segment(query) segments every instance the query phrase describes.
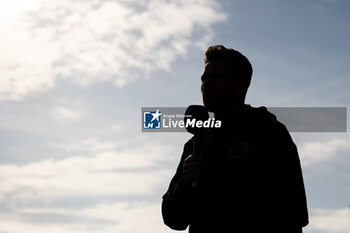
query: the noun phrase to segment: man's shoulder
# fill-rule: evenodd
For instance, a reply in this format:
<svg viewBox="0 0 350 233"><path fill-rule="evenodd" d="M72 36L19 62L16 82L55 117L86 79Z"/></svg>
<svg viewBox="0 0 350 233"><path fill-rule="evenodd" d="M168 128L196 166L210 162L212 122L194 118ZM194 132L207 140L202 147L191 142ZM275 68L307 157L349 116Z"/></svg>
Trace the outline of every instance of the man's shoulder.
<svg viewBox="0 0 350 233"><path fill-rule="evenodd" d="M281 122L279 121L277 116L268 110L268 108L264 106L256 107L250 106L252 105L247 105L248 110L250 119L258 125L263 128L269 128L270 130L285 131L287 130L286 126Z"/></svg>
<svg viewBox="0 0 350 233"><path fill-rule="evenodd" d="M290 134L287 127L283 123L279 121L277 116L269 111L267 107L263 106L259 107L251 107L251 122L253 122L252 127L255 136L262 140L262 142L270 145L274 145L278 149L284 148L282 149L284 150L287 148L292 151L296 151L296 147Z"/></svg>
<svg viewBox="0 0 350 233"><path fill-rule="evenodd" d="M275 122L277 121L277 117L267 109L268 108L264 106L256 107L249 105L247 105L246 110L248 116L254 120L258 121L271 122Z"/></svg>

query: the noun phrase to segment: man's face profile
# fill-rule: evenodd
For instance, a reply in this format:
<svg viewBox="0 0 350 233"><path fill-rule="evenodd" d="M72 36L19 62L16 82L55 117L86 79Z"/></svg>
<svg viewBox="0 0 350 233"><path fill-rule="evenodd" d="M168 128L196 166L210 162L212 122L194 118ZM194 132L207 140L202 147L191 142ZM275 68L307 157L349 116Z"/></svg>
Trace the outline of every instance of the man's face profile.
<svg viewBox="0 0 350 233"><path fill-rule="evenodd" d="M214 112L219 111L224 111L230 108L244 103L244 97L242 98L242 94L246 92L242 90L243 87L242 80L238 79L236 74L233 71L231 63L227 61L217 60L219 61L211 61L205 64L205 68L203 74L201 78L202 82L201 88L203 103L206 108L210 111Z"/></svg>

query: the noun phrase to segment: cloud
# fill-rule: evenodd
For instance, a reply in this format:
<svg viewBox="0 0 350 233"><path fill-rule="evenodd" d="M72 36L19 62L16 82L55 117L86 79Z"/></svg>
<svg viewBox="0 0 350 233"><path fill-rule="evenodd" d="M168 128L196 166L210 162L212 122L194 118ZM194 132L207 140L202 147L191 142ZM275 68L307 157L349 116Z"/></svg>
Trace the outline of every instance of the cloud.
<svg viewBox="0 0 350 233"><path fill-rule="evenodd" d="M133 147L120 146L118 142L102 141L96 138L91 138L64 145L53 145L56 149L70 153L70 157L58 160L48 159L23 165L0 164L0 176L2 180L0 188L0 206L5 209L0 216L0 231L5 232L17 233L25 231L34 232L61 232L76 233L97 231L106 233L113 232L166 232L170 230L163 224L160 211L161 194L159 190L163 188L163 184L168 184L170 178L174 171L164 166L164 162L167 162L167 155L172 153L173 148L166 145L139 144L135 141ZM69 203L70 198L80 203L78 207Z"/></svg>
<svg viewBox="0 0 350 233"><path fill-rule="evenodd" d="M3 34L0 39L0 48L1 52L0 59L0 100L6 99L17 100L21 99L31 92L42 92L53 87L54 87L54 74L50 64L52 54L56 53L50 45L43 43L42 39L38 39L32 38L30 34L24 31L22 27L17 24L9 25L0 24L0 28Z"/></svg>
<svg viewBox="0 0 350 233"><path fill-rule="evenodd" d="M88 143L95 155L88 154L88 156L78 155L59 160L48 159L24 165L18 165L6 164L0 165L0 174L3 181L0 190L0 203L14 205L17 203L26 203L38 200L52 202L58 199L70 197L90 197L128 195L149 195L154 194L159 186L168 182L171 171L159 165L165 160L165 155L169 154L170 148L163 146L139 145L141 146L120 150L116 150L109 142L93 143ZM73 153L79 151L79 146L78 149L73 149Z"/></svg>
<svg viewBox="0 0 350 233"><path fill-rule="evenodd" d="M97 138L88 138L80 141L76 141L69 143L60 144L56 143L52 145L54 148L62 150L69 153L70 154L76 154L78 153L86 155L95 155L102 152L107 151L115 151L120 143L121 142L115 143L117 142L107 141L102 141Z"/></svg>
<svg viewBox="0 0 350 233"><path fill-rule="evenodd" d="M5 21L0 24L0 28L3 33L0 39L0 78L0 100L19 100L31 93L44 92L54 87L59 80L69 80L84 86L88 86L98 82L110 81L120 88L142 77L147 77L150 72L158 70L170 71L170 65L177 57L185 55L191 44L202 46L209 41L212 35L212 25L226 18L213 0L181 1L176 2L153 0L145 2L135 1L72 1L68 0L42 1L18 1L0 1L0 8L12 9L13 14L4 14ZM25 6L16 11L16 6L20 5L25 2Z"/></svg>
<svg viewBox="0 0 350 233"><path fill-rule="evenodd" d="M83 233L90 232L97 232L112 233L117 232L124 233L141 232L150 233L173 232L163 224L160 212L160 205L141 202L126 202L124 203L117 203L101 204L93 207L77 210L54 208L24 208L15 210L15 214L7 215L5 214L0 216L1 225L1 229L6 232L17 233L21 233L24 231L40 233L53 232ZM50 223L43 223L37 224L28 222L20 216L26 214L34 215L38 214L49 215L56 214L66 216L72 219L77 218L85 218L90 220L90 222L74 223L69 222L64 224Z"/></svg>
<svg viewBox="0 0 350 233"><path fill-rule="evenodd" d="M346 208L342 208L340 209L332 209L334 210L326 209L312 209L311 212L312 215L310 219L310 223L307 229L318 231L323 231L329 233L347 233L349 230L349 210Z"/></svg>
<svg viewBox="0 0 350 233"><path fill-rule="evenodd" d="M338 155L340 151L345 150L350 150L350 137L347 135L343 137L339 137L330 139L327 141L314 141L303 143L299 148L301 160L303 167L306 167L315 163L323 162L327 160L331 159Z"/></svg>
<svg viewBox="0 0 350 233"><path fill-rule="evenodd" d="M53 109L53 114L54 118L59 119L76 120L80 119L82 117L82 113L76 109L71 109L66 107L58 106Z"/></svg>

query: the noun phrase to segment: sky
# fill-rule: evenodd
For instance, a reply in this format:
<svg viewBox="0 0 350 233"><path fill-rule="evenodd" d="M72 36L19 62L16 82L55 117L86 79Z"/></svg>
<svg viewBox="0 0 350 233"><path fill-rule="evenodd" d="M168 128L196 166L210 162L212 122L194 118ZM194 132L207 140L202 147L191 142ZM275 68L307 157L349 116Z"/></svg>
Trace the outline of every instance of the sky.
<svg viewBox="0 0 350 233"><path fill-rule="evenodd" d="M350 28L350 2L345 0L314 0L306 1L268 0L264 1L218 0L151 0L147 1L127 0L0 0L0 233L33 232L37 233L140 232L148 233L173 232L163 224L160 212L161 200L176 169L184 144L192 136L187 133L141 133L141 107L185 107L191 104L201 104L200 77L203 70L204 51L209 45L221 44L240 51L251 61L254 71L252 83L245 101L253 106L284 107L350 107L350 97L347 90L350 86ZM311 223L303 230L307 233L348 233L350 226L349 206L350 202L350 137L348 133L291 133L298 148L303 171Z"/></svg>

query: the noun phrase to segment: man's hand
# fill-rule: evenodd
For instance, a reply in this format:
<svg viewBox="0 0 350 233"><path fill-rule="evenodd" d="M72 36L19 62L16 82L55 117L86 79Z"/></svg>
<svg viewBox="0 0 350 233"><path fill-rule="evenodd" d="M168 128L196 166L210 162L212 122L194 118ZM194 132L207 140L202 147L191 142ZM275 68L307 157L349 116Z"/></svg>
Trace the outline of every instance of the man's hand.
<svg viewBox="0 0 350 233"><path fill-rule="evenodd" d="M194 181L198 179L202 171L203 167L203 165L201 159L197 156L190 155L184 160L183 167L183 174L185 182L189 185L192 185Z"/></svg>

